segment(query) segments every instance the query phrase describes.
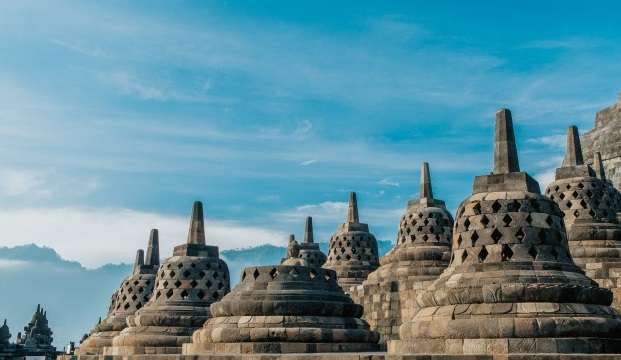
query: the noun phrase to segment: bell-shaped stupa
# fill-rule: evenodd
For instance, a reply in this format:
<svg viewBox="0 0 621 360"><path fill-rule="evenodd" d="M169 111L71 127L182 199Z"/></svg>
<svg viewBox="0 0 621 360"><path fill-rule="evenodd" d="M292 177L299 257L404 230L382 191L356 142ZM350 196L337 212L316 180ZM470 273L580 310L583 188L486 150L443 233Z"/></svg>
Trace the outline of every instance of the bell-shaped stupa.
<svg viewBox="0 0 621 360"><path fill-rule="evenodd" d="M157 229L152 229L149 236L146 261L142 249L138 249L132 274L123 280L118 290L113 294L107 317L99 322L91 331L89 336L80 345L77 351L78 356L103 354L103 348L112 346L112 341L127 325L126 320L128 316L133 314L147 303L153 292L156 276L159 266L159 238Z"/></svg>
<svg viewBox="0 0 621 360"><path fill-rule="evenodd" d="M0 351L4 350L9 348L11 335L9 328L7 324L7 320L5 319L3 324L0 328Z"/></svg>
<svg viewBox="0 0 621 360"><path fill-rule="evenodd" d="M453 222L453 218L446 208L444 201L434 198L429 170L429 164L424 162L421 169L420 190L419 198L409 201L405 212L401 219L396 243L393 249L380 260L381 266L369 275L365 282L352 291L352 296L356 302L364 306L364 318L381 336L381 343L399 338L399 327L403 319L411 319L418 309L416 298L418 293L436 279L449 264L451 250L450 246Z"/></svg>
<svg viewBox="0 0 621 360"><path fill-rule="evenodd" d="M39 351L44 352L49 351L54 352L56 348L52 345L53 341L53 333L49 326L46 311L39 305L37 305L37 309L33 315L31 320L24 328L23 333L18 334L16 344L29 351Z"/></svg>
<svg viewBox="0 0 621 360"><path fill-rule="evenodd" d="M462 359L464 354L496 355L514 353L621 353L621 321L616 311L611 308L612 293L584 275L583 271L573 262L569 252L562 212L556 203L541 195L538 183L525 172L520 171L510 111L503 109L496 113L494 168L493 174L475 177L472 195L459 205L453 233L453 252L450 265L433 284L419 294L417 300L421 308L417 314L403 323L400 330L400 340L388 342L388 351L393 354L456 354L455 359Z"/></svg>
<svg viewBox="0 0 621 360"><path fill-rule="evenodd" d="M294 258L284 258L281 265L252 267L244 268L240 283L220 301L211 306L212 317L204 324L203 328L194 333L191 344L183 344L183 355L203 355L216 353L221 356L246 354L323 353L362 352L377 350L378 333L370 330L368 324L359 318L362 314L362 307L351 300L338 285L336 274L333 270L319 268L294 255Z"/></svg>
<svg viewBox="0 0 621 360"><path fill-rule="evenodd" d="M377 241L374 235L369 232L368 224L360 223L358 212L357 197L355 192L351 192L349 198L349 204L346 222L338 226L336 231L332 236L329 243L329 248L327 261L322 267L333 270L337 273L338 283L345 292L349 292L352 286L359 285L368 277L369 273L375 270L379 265Z"/></svg>
<svg viewBox="0 0 621 360"><path fill-rule="evenodd" d="M325 263L327 258L325 254L321 251L318 244L314 242L313 227L312 217L310 216L306 218L303 242L298 246L298 257L302 259L306 262L308 266L321 267Z"/></svg>
<svg viewBox="0 0 621 360"><path fill-rule="evenodd" d="M566 155L561 167L556 169L555 181L546 188L546 195L557 204L563 212L570 252L575 263L584 269L588 276L598 282L600 286L611 289L616 296L614 304L617 309L621 309L621 279L617 275L621 269L621 226L618 222L617 213L619 206L619 192L605 178L601 164L601 157L595 156L593 168L584 163L577 126L571 126L568 131Z"/></svg>
<svg viewBox="0 0 621 360"><path fill-rule="evenodd" d="M228 266L220 259L218 247L206 245L205 240L203 211L202 202L194 202L187 243L174 248L173 255L161 265L157 274L154 292L148 303L134 314L127 318L128 327L113 339L113 346L103 352L107 355L159 354L180 354L182 344L191 341L192 333L199 328L209 317L209 309L211 304L223 298L229 291L230 287Z"/></svg>

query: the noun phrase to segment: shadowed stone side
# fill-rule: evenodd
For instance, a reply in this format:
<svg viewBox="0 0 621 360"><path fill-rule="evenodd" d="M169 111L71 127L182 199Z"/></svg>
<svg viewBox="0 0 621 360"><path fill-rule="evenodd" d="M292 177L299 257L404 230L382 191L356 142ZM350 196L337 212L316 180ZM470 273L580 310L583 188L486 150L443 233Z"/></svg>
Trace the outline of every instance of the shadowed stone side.
<svg viewBox="0 0 621 360"><path fill-rule="evenodd" d="M378 334L369 330L368 324L359 318L362 314L362 307L351 300L338 285L336 273L332 270L303 265L283 265L289 262L287 258L281 265L244 268L240 283L220 301L211 306L212 317L204 324L203 328L194 333L192 344L183 344L183 355L218 354L320 353L377 351Z"/></svg>
<svg viewBox="0 0 621 360"><path fill-rule="evenodd" d="M399 230L395 246L389 253L380 260L381 266L369 275L362 285L351 290L351 295L355 302L364 305L364 318L381 336L380 342L384 347L387 340L399 339L399 329L402 319L411 319L419 308L416 299L417 294L432 283L448 265L450 257L450 245L453 222L453 218L447 210L443 201L433 198L433 194L428 164L422 163L420 198L409 201L405 214L401 218Z"/></svg>
<svg viewBox="0 0 621 360"><path fill-rule="evenodd" d="M209 317L209 309L211 304L223 298L229 291L230 287L228 267L219 257L218 247L205 245L204 224L202 203L194 202L187 243L174 247L173 256L160 265L153 295L145 306L127 319L128 327L113 339L113 346L104 349L104 355L128 356L136 354L181 354L181 344L190 342L192 333L201 326Z"/></svg>
<svg viewBox="0 0 621 360"><path fill-rule="evenodd" d="M557 169L555 181L547 187L546 194L550 199L556 202L564 213L564 221L567 231L570 252L575 263L586 271L587 276L597 281L599 285L612 290L616 294L613 304L617 309L621 309L620 288L621 284L621 226L618 222L616 210L621 204L618 191L607 181L601 171L597 172L588 165L584 164L577 127L571 126L568 133L567 150L563 166ZM598 167L597 155L594 164Z"/></svg>
<svg viewBox="0 0 621 360"><path fill-rule="evenodd" d="M307 217L305 222L304 239L302 243L298 247L298 258L303 259L308 266L321 267L325 263L327 258L325 254L321 251L318 244L314 242L313 226L312 217Z"/></svg>
<svg viewBox="0 0 621 360"><path fill-rule="evenodd" d="M458 209L453 234L453 252L450 265L434 283L418 295L417 302L422 308L412 319L404 322L400 330L400 340L390 341L387 348L390 354L490 354L543 353L549 354L568 353L617 353L621 351L621 321L616 311L611 308L612 293L584 275L583 271L574 264L569 253L562 213L557 204L541 195L538 183L525 172L520 172L516 160L515 166L504 167L504 171L475 178L472 195L461 203ZM515 144L507 110L500 110L496 118L496 142ZM512 157L497 153L496 160ZM510 154L518 151L510 146L505 150Z"/></svg>
<svg viewBox="0 0 621 360"><path fill-rule="evenodd" d="M328 261L322 267L336 271L338 283L345 292L349 292L350 286L360 285L367 278L368 274L376 269L379 265L377 242L373 234L369 232L368 224L360 223L359 219L356 192L350 193L348 212L346 222L339 225L336 231L332 236L329 243Z"/></svg>
<svg viewBox="0 0 621 360"><path fill-rule="evenodd" d="M99 322L90 333L89 337L82 342L79 348L76 352L80 358L86 355L102 354L105 347L111 346L113 338L119 334L127 325L126 318L134 313L145 305L151 297L155 283L156 273L159 266L159 238L157 229L152 229L149 238L147 254L147 262L145 263L143 250L138 250L132 274L124 280L119 288L113 295L107 316L104 320Z"/></svg>

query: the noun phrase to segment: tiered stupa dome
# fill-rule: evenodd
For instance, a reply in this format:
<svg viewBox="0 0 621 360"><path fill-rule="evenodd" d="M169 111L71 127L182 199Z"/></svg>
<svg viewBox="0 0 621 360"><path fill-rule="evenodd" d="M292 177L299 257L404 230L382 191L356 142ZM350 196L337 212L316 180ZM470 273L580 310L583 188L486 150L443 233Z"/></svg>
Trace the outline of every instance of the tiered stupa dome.
<svg viewBox="0 0 621 360"><path fill-rule="evenodd" d="M284 259L281 265L250 267L244 269L240 283L220 301L211 306L212 317L204 324L203 328L194 332L192 344L184 344L184 355L217 354L239 355L246 353L327 353L371 351L377 349L378 334L369 330L368 324L360 318L363 307L354 303L340 288L334 271L310 265L296 257L292 259Z"/></svg>
<svg viewBox="0 0 621 360"><path fill-rule="evenodd" d="M25 349L32 351L54 351L55 349L52 344L53 340L53 333L49 326L46 312L39 304L36 310L32 317L31 321L24 327L24 332L19 334L17 338L16 344L21 346Z"/></svg>
<svg viewBox="0 0 621 360"><path fill-rule="evenodd" d="M313 227L312 217L306 217L304 236L303 242L299 244L299 248L298 257L306 261L308 266L317 267L321 267L325 263L327 258L325 254L321 251L318 244L314 242Z"/></svg>
<svg viewBox="0 0 621 360"><path fill-rule="evenodd" d="M453 234L453 253L450 265L434 283L420 294L417 299L421 309L411 320L404 322L400 330L400 340L388 342L389 353L408 354L456 354L458 359L465 354L552 353L612 353L621 351L621 319L611 307L612 293L584 275L583 271L573 263L568 248L562 210L554 202L541 195L538 183L526 173L520 172L510 110L502 110L496 113L495 164L493 174L476 177L472 195L459 206Z"/></svg>
<svg viewBox="0 0 621 360"><path fill-rule="evenodd" d="M230 291L229 272L226 263L220 259L218 247L205 245L203 209L201 202L194 202L187 243L174 248L173 255L161 265L157 274L154 292L148 303L134 314L127 318L128 327L113 339L113 345L110 351L106 349L105 354L120 355L166 353L171 354L180 353L182 344L191 341L192 333L200 327L209 317L209 309L211 304L223 298Z"/></svg>
<svg viewBox="0 0 621 360"><path fill-rule="evenodd" d="M620 206L619 193L605 178L601 164L601 159L595 155L594 168L584 163L579 134L576 126L571 126L568 131L566 154L562 166L556 170L555 181L548 186L545 193L551 200L555 201L564 213L564 220L567 231L570 252L575 263L583 268L588 276L596 280L601 286L612 289L615 294L621 295L621 283L617 283L617 278L610 278L609 269L617 270L621 268L621 227L617 219L617 210ZM615 299L616 308L621 308L621 299Z"/></svg>
<svg viewBox="0 0 621 360"><path fill-rule="evenodd" d="M417 311L416 295L438 277L449 264L451 250L450 246L453 222L453 218L447 210L443 200L434 199L428 163L423 163L421 170L420 192L419 198L409 201L405 212L401 219L396 243L393 249L380 260L381 266L369 275L365 282L352 291L353 299L364 306L364 319L370 323L371 327L379 332L382 338L381 343L398 338L399 327L403 319L411 319Z"/></svg>
<svg viewBox="0 0 621 360"><path fill-rule="evenodd" d="M0 350L8 348L10 346L10 342L11 334L9 328L7 324L7 320L5 319L3 324L0 328Z"/></svg>
<svg viewBox="0 0 621 360"><path fill-rule="evenodd" d="M121 330L127 327L126 319L144 306L150 298L153 292L156 276L159 266L159 238L157 229L152 229L149 237L146 262L144 256L144 250L138 249L132 274L124 280L118 290L113 294L107 316L103 321L100 320L90 333L89 337L84 340L77 351L78 355L93 355L102 354L105 347L111 347L113 338L119 334Z"/></svg>
<svg viewBox="0 0 621 360"><path fill-rule="evenodd" d="M351 192L349 199L349 204L347 218L345 223L339 225L336 231L332 236L329 243L329 250L327 260L323 267L329 269L336 271L338 282L341 287L345 292L349 292L350 286L360 285L368 277L369 273L375 270L379 265L377 242L375 236L369 232L368 224L361 223L359 219L356 192Z"/></svg>

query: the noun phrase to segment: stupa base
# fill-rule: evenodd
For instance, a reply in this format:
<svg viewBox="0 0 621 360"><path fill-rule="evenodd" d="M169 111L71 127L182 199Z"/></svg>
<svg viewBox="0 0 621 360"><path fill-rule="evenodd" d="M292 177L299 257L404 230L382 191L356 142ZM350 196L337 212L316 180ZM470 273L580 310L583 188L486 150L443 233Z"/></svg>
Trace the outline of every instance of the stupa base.
<svg viewBox="0 0 621 360"><path fill-rule="evenodd" d="M575 338L495 338L473 339L431 339L397 340L388 342L388 354L440 354L455 355L457 360L460 356L486 354L490 355L509 354L545 354L557 356L563 354L621 354L621 339L609 338L596 338L579 337Z"/></svg>
<svg viewBox="0 0 621 360"><path fill-rule="evenodd" d="M95 333L89 336L89 338L82 343L79 348L77 352L78 359L86 359L82 356L93 355L98 355L103 354L104 348L112 346L112 341L114 337L118 335L121 331L103 331L101 332Z"/></svg>
<svg viewBox="0 0 621 360"><path fill-rule="evenodd" d="M231 354L229 355L244 354L291 354L295 353L302 354L335 353L339 354L344 353L362 352L379 351L379 345L371 343L315 343L293 342L249 342L247 343L206 343L202 344L190 343L183 345L183 355L190 355Z"/></svg>

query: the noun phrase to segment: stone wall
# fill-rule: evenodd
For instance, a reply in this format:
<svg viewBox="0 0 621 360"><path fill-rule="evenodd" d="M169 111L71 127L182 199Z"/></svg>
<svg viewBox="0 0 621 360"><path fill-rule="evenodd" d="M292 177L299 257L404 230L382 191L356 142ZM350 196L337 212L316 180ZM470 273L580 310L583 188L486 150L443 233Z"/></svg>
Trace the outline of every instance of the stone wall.
<svg viewBox="0 0 621 360"><path fill-rule="evenodd" d="M601 153L607 178L611 180L617 189L621 189L621 94L620 92L618 102L615 104L600 111L596 115L594 129L584 134L582 141L584 157L587 163L592 164L595 150Z"/></svg>

